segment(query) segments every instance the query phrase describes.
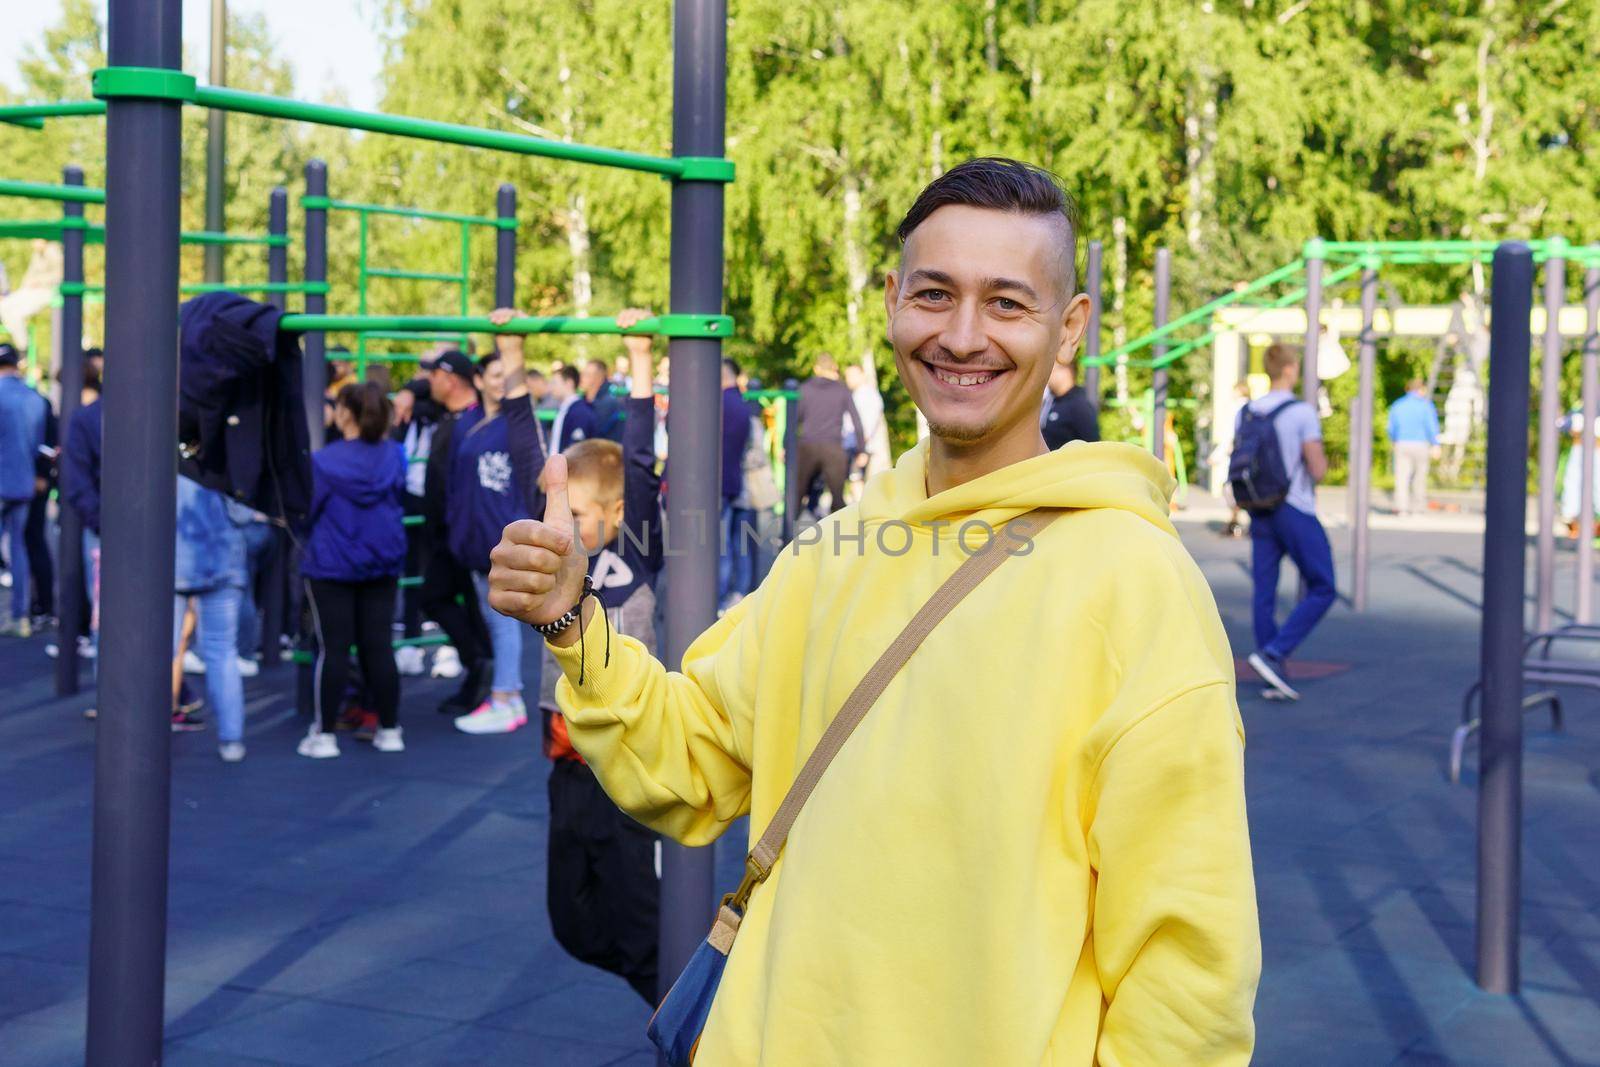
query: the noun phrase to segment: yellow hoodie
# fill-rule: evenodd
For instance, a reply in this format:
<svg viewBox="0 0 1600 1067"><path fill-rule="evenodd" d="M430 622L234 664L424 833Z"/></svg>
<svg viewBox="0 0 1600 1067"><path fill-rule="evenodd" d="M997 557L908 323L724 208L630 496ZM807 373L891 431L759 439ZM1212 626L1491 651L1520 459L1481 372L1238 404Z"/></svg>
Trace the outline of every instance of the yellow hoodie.
<svg viewBox="0 0 1600 1067"><path fill-rule="evenodd" d="M782 554L760 589L722 617L687 650L683 673L668 672L634 641L613 635L608 666L599 615L576 646L554 650L565 676L557 688L572 740L622 809L685 844L706 845L747 812L753 844L849 691L929 595L962 561L962 523L1000 524L1034 506L1078 508L1041 532L1029 554L1007 560L933 631L851 736L807 803L769 880L756 891L733 948L696 1059L698 1067L1005 1067L1030 1065L1198 1067L1249 1061L1260 950L1243 786L1243 742L1230 649L1209 590L1166 517L1172 480L1150 455L1124 444L1074 444L927 497L924 444L868 484L864 497ZM976 551L986 534L971 525L965 543Z"/></svg>

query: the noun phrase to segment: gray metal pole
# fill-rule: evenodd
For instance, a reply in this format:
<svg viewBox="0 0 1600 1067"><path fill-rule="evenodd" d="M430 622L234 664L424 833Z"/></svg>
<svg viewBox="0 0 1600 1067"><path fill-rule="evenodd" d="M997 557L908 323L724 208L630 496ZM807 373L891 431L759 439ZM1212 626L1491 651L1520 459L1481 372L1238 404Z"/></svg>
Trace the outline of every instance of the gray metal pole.
<svg viewBox="0 0 1600 1067"><path fill-rule="evenodd" d="M672 400L667 417L673 472L666 513L672 553L667 560L666 662L676 669L690 643L715 620L721 500L720 470L721 340L674 337L669 346ZM726 0L674 0L674 155L721 157L724 151L726 63ZM723 305L724 186L719 182L677 181L671 190L671 312L676 313L720 313ZM690 849L668 843L663 852L659 947L660 990L664 994L705 936L715 911L714 854L710 848Z"/></svg>
<svg viewBox="0 0 1600 1067"><path fill-rule="evenodd" d="M1488 407L1486 527L1484 541L1484 585L1481 635L1482 729L1480 739L1477 930L1477 984L1492 993L1516 993L1519 983L1520 836L1521 828L1523 599L1525 578L1525 532L1530 353L1529 319L1534 270L1531 250L1520 242L1501 243L1493 258L1490 374Z"/></svg>
<svg viewBox="0 0 1600 1067"><path fill-rule="evenodd" d="M1593 589L1595 562L1593 530L1595 454L1595 421L1600 401L1600 329L1600 266L1589 266L1584 277L1584 298L1587 318L1581 365L1583 424L1580 445L1581 452L1580 531L1577 548L1577 589L1575 618L1580 625L1593 623Z"/></svg>
<svg viewBox="0 0 1600 1067"><path fill-rule="evenodd" d="M225 231L226 111L213 108L207 114L207 179L205 203L205 225L208 232L219 233ZM226 0L211 0L210 55L210 85L217 87L226 86L226 48L227 30ZM219 283L224 279L224 246L209 243L204 248L204 278L206 282Z"/></svg>
<svg viewBox="0 0 1600 1067"><path fill-rule="evenodd" d="M1102 280L1103 244L1097 240L1088 243L1085 277L1085 289L1090 301L1090 318L1082 349L1085 359L1097 358L1101 351L1101 330L1103 309ZM1097 411L1100 407L1101 395L1100 389L1101 367L1097 364L1087 364L1083 376L1083 384L1089 398Z"/></svg>
<svg viewBox="0 0 1600 1067"><path fill-rule="evenodd" d="M1558 425L1561 419L1560 382L1562 347L1559 329L1559 313L1565 299L1565 259L1554 251L1546 261L1544 293L1546 327L1543 337L1541 365L1540 419L1538 436L1539 490L1536 550L1536 632L1547 632L1554 626L1554 591L1556 476L1558 461Z"/></svg>
<svg viewBox="0 0 1600 1067"><path fill-rule="evenodd" d="M286 238L288 233L287 216L287 189L278 185L269 193L268 232L270 236ZM269 283L278 284L286 283L288 279L287 264L287 246L281 244L267 246L267 274ZM285 293L277 292L268 295L268 302L282 311L287 306Z"/></svg>
<svg viewBox="0 0 1600 1067"><path fill-rule="evenodd" d="M81 628L85 579L83 565L81 520L74 508L63 503L59 510L57 558L58 578L58 657L56 663L56 694L61 697L79 692L79 659L76 642ZM84 231L68 227L62 236L64 292L61 311L61 336L62 350L58 380L60 399L58 443L64 444L74 416L79 409L83 374L82 328L82 291L70 291L70 287L84 282ZM82 187L85 178L79 166L66 166L63 172L63 184ZM82 203L64 203L64 218L81 220L85 212Z"/></svg>
<svg viewBox="0 0 1600 1067"><path fill-rule="evenodd" d="M322 331L304 334L303 393L311 450L322 447L325 435L323 401L327 385L326 338ZM327 209L318 205L305 208L304 279L308 282L327 282ZM313 158L305 167L306 197L327 197L327 168L323 161ZM305 299L306 314L322 314L326 312L327 298L325 294L307 292Z"/></svg>
<svg viewBox="0 0 1600 1067"><path fill-rule="evenodd" d="M785 475L785 515L783 527L784 544L792 542L796 534L797 522L804 490L798 483L798 401L787 397L783 400L785 417L783 446ZM795 378L784 380L783 387L787 393L797 394L800 383Z"/></svg>
<svg viewBox="0 0 1600 1067"><path fill-rule="evenodd" d="M1314 238L1307 242L1303 253L1306 261L1306 314L1307 318L1303 352L1302 375L1302 399L1317 409L1320 383L1318 377L1318 352L1320 332L1320 314L1322 306L1322 283L1324 247L1321 238Z"/></svg>
<svg viewBox="0 0 1600 1067"><path fill-rule="evenodd" d="M170 732L175 513L181 103L170 99L114 98L107 102L106 341L103 482L117 490L103 494L101 655L95 761L90 950L86 1059L90 1067L159 1064L162 1053L170 802ZM108 61L115 67L181 68L181 0L110 0Z"/></svg>
<svg viewBox="0 0 1600 1067"><path fill-rule="evenodd" d="M510 308L515 306L515 285L517 232L512 226L502 225L496 232L495 287L495 301L497 307ZM496 200L497 218L515 223L517 216L516 191L513 185L507 183L499 186Z"/></svg>
<svg viewBox="0 0 1600 1067"><path fill-rule="evenodd" d="M1164 366L1153 370L1152 381L1151 438L1153 455L1158 459L1165 459L1164 436L1168 383L1168 372ZM1154 268L1154 295L1153 328L1159 329L1167 323L1170 298L1170 250L1165 247L1156 249ZM1168 346L1163 338L1152 345L1152 358L1158 361L1165 355Z"/></svg>
<svg viewBox="0 0 1600 1067"><path fill-rule="evenodd" d="M1376 340L1374 324L1377 298L1377 271L1369 268L1362 272L1361 297L1362 328L1359 340L1359 385L1352 427L1350 470L1354 482L1355 514L1352 529L1352 606L1357 612L1366 610L1369 585L1369 525L1374 425L1374 391Z"/></svg>

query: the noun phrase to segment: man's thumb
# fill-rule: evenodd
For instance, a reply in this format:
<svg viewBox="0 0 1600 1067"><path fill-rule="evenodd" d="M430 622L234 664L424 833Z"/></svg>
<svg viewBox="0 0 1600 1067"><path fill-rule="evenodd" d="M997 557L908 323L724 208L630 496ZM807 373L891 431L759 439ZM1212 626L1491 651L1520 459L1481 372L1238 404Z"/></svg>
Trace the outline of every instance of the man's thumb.
<svg viewBox="0 0 1600 1067"><path fill-rule="evenodd" d="M566 458L560 454L548 458L544 470L546 505L544 519L545 524L575 537L573 518L568 498L568 484Z"/></svg>

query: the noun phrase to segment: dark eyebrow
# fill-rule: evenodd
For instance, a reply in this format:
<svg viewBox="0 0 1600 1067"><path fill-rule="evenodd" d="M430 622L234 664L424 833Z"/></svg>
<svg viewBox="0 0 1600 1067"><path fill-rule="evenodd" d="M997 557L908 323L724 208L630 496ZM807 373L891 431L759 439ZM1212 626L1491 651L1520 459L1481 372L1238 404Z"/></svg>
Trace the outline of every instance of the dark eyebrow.
<svg viewBox="0 0 1600 1067"><path fill-rule="evenodd" d="M1028 283L1015 279L1000 277L982 279L979 287L985 291L1008 290L1019 293L1032 302L1039 302L1038 293ZM957 288L957 283L953 277L942 271L930 269L919 269L912 272L907 278L905 284L908 289L923 283L929 283L950 288Z"/></svg>

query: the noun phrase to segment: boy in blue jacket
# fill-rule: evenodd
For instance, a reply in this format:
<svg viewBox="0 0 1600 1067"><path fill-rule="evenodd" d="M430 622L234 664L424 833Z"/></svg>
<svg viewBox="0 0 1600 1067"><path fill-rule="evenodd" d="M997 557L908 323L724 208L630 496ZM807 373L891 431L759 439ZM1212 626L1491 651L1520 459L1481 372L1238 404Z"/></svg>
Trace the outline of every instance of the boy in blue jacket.
<svg viewBox="0 0 1600 1067"><path fill-rule="evenodd" d="M541 694L545 754L553 761L548 782L550 813L547 868L547 906L556 939L573 957L621 976L649 1003L656 1004L658 885L656 836L616 808L568 740L565 724L556 707L553 690L561 671L550 661L542 673L547 682ZM654 585L662 565L662 517L653 438L655 423L650 336L624 336L631 367L630 397L623 402L622 444L600 438L578 441L563 452L570 505L579 536L589 556L589 576L613 629L638 639L654 654ZM646 311L628 308L616 317L624 329L649 315Z"/></svg>

